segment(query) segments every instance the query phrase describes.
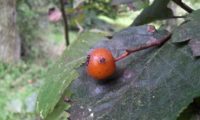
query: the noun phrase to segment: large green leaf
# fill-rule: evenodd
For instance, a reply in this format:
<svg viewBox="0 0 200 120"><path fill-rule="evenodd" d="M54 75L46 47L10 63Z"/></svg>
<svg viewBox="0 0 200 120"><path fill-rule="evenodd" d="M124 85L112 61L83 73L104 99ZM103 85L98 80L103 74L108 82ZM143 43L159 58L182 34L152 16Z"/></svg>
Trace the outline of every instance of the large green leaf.
<svg viewBox="0 0 200 120"><path fill-rule="evenodd" d="M117 63L118 71L113 79L107 82L98 82L86 75L85 66L81 67L80 72L80 77L71 83L71 89L74 94L72 99L78 102L71 106L71 118L75 120L78 119L88 120L92 119L99 120L109 120L113 119L118 120L175 120L181 111L187 107L192 102L194 97L200 96L200 75L199 77L200 69L200 60L193 57L187 45L182 45L178 46L171 43L172 42L166 42L162 47L153 48L138 52L123 60ZM148 26L140 26L138 27L131 27L115 34L112 39L112 42L102 41L95 47L105 47L110 49L115 56L117 56L127 48L130 48L147 42L154 39L160 39L166 36L167 33L163 31L159 31L152 33L148 31Z"/></svg>
<svg viewBox="0 0 200 120"><path fill-rule="evenodd" d="M161 20L173 17L173 11L169 8L167 6L170 0L155 0L152 4L152 5L146 8L141 12L139 16L137 16L132 25L133 26L143 25L154 21L157 20Z"/></svg>
<svg viewBox="0 0 200 120"><path fill-rule="evenodd" d="M66 48L66 49L63 56L56 62L56 64L49 68L48 72L46 73L46 77L45 82L42 86L39 93L37 100L37 111L43 119L46 118L49 113L54 114L52 113L56 105L60 99L63 99L61 97L72 81L78 77L78 73L75 69L81 65L85 60L87 52L91 46L92 46L98 41L99 41L102 36L102 34L98 33L93 33L87 32L82 34L78 37L78 38L70 47Z"/></svg>

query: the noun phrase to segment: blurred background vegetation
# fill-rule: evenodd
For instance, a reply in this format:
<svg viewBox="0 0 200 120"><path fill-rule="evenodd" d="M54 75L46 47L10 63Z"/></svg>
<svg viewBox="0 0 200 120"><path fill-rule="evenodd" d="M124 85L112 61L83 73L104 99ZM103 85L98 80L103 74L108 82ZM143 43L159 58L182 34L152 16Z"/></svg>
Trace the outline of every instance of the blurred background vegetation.
<svg viewBox="0 0 200 120"><path fill-rule="evenodd" d="M66 40L65 39L64 23L62 19L55 21L49 20L49 10L53 8L59 11L61 4L59 0L16 0L16 32L19 36L21 53L20 51L20 60L16 64L8 63L4 61L0 62L0 109L0 120L39 120L39 116L35 114L36 99L38 90L44 80L43 75L46 71L56 60L62 53L66 47L65 44ZM103 31L107 33L112 33L129 26L145 7L149 6L153 1L144 0L141 2L136 2L130 5L120 4L124 1L116 0L113 1L109 0L64 0L64 5L68 20L69 36L69 42L72 43L80 33L80 32L89 30L92 31ZM167 26L169 29L174 24L181 24L179 20L170 19L170 20L152 22L157 27ZM199 0L185 0L186 3L194 9L198 9L200 5ZM175 15L184 15L186 12L173 4L169 5L173 10Z"/></svg>

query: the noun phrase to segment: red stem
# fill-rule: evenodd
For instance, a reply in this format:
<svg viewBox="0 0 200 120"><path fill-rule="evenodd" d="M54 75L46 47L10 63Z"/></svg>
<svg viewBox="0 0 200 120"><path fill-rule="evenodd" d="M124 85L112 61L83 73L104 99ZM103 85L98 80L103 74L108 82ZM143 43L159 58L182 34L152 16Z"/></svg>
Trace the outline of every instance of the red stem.
<svg viewBox="0 0 200 120"><path fill-rule="evenodd" d="M169 33L169 34L162 38L163 39L157 40L158 39L154 40L151 40L148 42L132 49L128 49L121 55L115 59L115 63L116 62L122 59L127 57L128 56L132 53L142 50L152 47L161 45L167 41L171 37L171 33Z"/></svg>

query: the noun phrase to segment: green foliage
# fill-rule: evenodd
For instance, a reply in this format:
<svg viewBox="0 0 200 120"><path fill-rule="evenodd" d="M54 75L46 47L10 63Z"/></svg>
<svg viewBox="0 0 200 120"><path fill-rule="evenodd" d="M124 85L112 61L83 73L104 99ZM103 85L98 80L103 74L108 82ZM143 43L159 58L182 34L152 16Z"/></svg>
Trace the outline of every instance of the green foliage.
<svg viewBox="0 0 200 120"><path fill-rule="evenodd" d="M95 1L90 1L86 2L86 6L89 6L87 7L86 7L88 11L93 11L98 15L104 15L109 17L114 18L116 17L116 13L115 8L114 10L110 3L110 0L99 0L97 1L93 0Z"/></svg>
<svg viewBox="0 0 200 120"><path fill-rule="evenodd" d="M48 10L51 3L48 3L48 1L44 1L36 0L32 1L28 0L18 0L16 5L17 15L17 26L19 35L21 42L21 55L23 60L28 62L37 61L39 57L39 59L49 57L48 54L48 47L58 41L57 38L50 38L51 34L53 37L53 35L58 36L59 34L63 35L59 38L61 42L62 41L64 40L64 35L61 31L61 27L63 27L58 23L57 27L54 23L50 23L47 18L48 18ZM58 32L52 31L56 29L60 31Z"/></svg>
<svg viewBox="0 0 200 120"><path fill-rule="evenodd" d="M20 36L22 45L22 56L26 58L29 57L35 58L33 57L35 57L37 53L32 46L33 42L33 41L37 39L38 35L37 31L39 30L39 17L40 17L38 13L34 10L33 11L33 7L28 1L22 0L18 0L17 5L17 20L18 32Z"/></svg>
<svg viewBox="0 0 200 120"><path fill-rule="evenodd" d="M115 8L111 6L110 2L112 1L108 0L97 0L99 1L89 0L78 1L74 0L76 1L71 2L73 1L68 2L68 4L66 4L66 12L68 15L69 20L70 24L70 26L75 27L76 27L77 23L77 22L83 26L85 28L83 29L95 28L99 28L98 24L97 26L96 24L100 23L101 25L105 24L96 17L100 15L111 17L109 18L116 18L117 14L116 10Z"/></svg>
<svg viewBox="0 0 200 120"><path fill-rule="evenodd" d="M19 31L22 35L23 32L25 38L29 40L31 40L34 35L33 31L36 30L37 30L38 24L38 14L33 10L32 10L31 6L23 1L19 1L21 2L18 2L17 7L17 12L18 14L17 19L17 23L19 30Z"/></svg>
<svg viewBox="0 0 200 120"><path fill-rule="evenodd" d="M122 5L120 4L125 4L131 7L132 7L133 10L139 10L144 8L148 6L149 4L149 0L112 0L111 4L117 6Z"/></svg>
<svg viewBox="0 0 200 120"><path fill-rule="evenodd" d="M0 64L0 82L1 86L0 91L0 108L1 106L0 119L3 120L13 120L13 119L17 120L35 118L37 117L35 113L34 112L34 105L36 101L35 99L38 91L38 85L41 81L43 79L42 75L45 71L45 69L39 66L32 64L26 65L28 64L22 63L21 63L17 65L9 65L1 63ZM31 103L26 103L29 102Z"/></svg>
<svg viewBox="0 0 200 120"><path fill-rule="evenodd" d="M85 62L86 54L86 53L92 45L98 41L102 36L99 32L98 34L87 32L82 34L81 34L75 42L70 46L66 50L63 55L61 59L58 60L58 64L53 65L49 70L46 75L46 77L44 85L42 86L38 96L37 103L37 112L40 114L41 118L45 119L48 115L53 114L58 115L55 113L58 109L54 109L55 107L59 100L64 102L62 97L61 97L72 81L78 77L78 73L75 69ZM63 110L64 112L64 108L62 108ZM52 116L50 117L54 117L56 116ZM57 108L59 109L59 107L56 107Z"/></svg>
<svg viewBox="0 0 200 120"><path fill-rule="evenodd" d="M190 2L194 4L199 3L200 1L198 0L186 0L184 1Z"/></svg>

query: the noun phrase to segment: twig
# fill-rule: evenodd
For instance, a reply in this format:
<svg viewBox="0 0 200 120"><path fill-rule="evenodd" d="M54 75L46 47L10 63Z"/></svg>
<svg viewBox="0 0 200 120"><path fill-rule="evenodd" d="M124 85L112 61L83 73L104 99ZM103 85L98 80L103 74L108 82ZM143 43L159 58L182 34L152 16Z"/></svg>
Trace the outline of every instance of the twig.
<svg viewBox="0 0 200 120"><path fill-rule="evenodd" d="M188 16L184 15L182 16L173 16L170 18L168 19L173 19L182 18L186 18Z"/></svg>
<svg viewBox="0 0 200 120"><path fill-rule="evenodd" d="M69 44L69 34L68 23L67 16L65 10L65 5L64 0L60 0L61 10L64 23L64 28L65 36L66 46L70 45Z"/></svg>
<svg viewBox="0 0 200 120"><path fill-rule="evenodd" d="M183 9L189 13L192 13L194 10L184 3L183 4L182 0L172 0Z"/></svg>
<svg viewBox="0 0 200 120"><path fill-rule="evenodd" d="M126 57L132 53L142 50L152 47L161 45L167 41L171 37L171 33L169 33L169 34L162 38L162 39L159 40L155 39L157 40L152 40L148 42L145 44L143 44L139 46L132 49L127 49L126 52L121 55L115 59L115 63L116 62Z"/></svg>
<svg viewBox="0 0 200 120"><path fill-rule="evenodd" d="M81 33L85 30L84 29L79 23L76 19L75 22L79 30L78 34L79 33Z"/></svg>

